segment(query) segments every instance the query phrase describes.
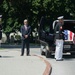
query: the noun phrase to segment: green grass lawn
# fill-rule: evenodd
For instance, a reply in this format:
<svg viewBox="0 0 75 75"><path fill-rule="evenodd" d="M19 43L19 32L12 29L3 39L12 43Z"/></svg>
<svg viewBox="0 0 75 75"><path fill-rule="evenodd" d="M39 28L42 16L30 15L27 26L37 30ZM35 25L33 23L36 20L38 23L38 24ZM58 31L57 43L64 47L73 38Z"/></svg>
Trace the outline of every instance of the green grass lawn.
<svg viewBox="0 0 75 75"><path fill-rule="evenodd" d="M4 50L4 48L0 48L0 50Z"/></svg>

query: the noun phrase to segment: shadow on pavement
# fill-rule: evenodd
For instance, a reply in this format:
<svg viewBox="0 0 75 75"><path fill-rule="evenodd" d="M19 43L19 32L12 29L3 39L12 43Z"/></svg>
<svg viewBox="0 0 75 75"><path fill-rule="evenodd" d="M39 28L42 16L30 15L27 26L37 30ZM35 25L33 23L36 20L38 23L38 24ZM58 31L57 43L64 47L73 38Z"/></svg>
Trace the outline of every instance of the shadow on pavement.
<svg viewBox="0 0 75 75"><path fill-rule="evenodd" d="M75 58L75 55L63 55L63 58L66 60L71 60ZM55 55L51 55L50 59L51 57L51 59L55 59L54 56Z"/></svg>
<svg viewBox="0 0 75 75"><path fill-rule="evenodd" d="M64 55L63 57L64 59L69 61L70 60L71 60L75 59L75 55Z"/></svg>
<svg viewBox="0 0 75 75"><path fill-rule="evenodd" d="M14 56L1 56L0 58L14 58Z"/></svg>

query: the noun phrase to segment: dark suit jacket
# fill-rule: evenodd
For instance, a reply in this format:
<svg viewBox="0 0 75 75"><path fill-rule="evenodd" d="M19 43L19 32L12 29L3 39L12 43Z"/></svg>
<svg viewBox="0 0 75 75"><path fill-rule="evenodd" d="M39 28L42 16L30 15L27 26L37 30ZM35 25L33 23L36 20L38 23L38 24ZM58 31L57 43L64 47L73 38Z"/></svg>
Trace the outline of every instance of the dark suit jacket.
<svg viewBox="0 0 75 75"><path fill-rule="evenodd" d="M0 25L0 41L2 38L2 25Z"/></svg>
<svg viewBox="0 0 75 75"><path fill-rule="evenodd" d="M55 29L55 39L64 39L64 36L62 32L63 32L63 25L61 23L57 23ZM62 26L62 29L59 28Z"/></svg>
<svg viewBox="0 0 75 75"><path fill-rule="evenodd" d="M21 28L22 38L22 40L29 39L31 31L31 27L29 26L27 26L27 30L26 31L24 24ZM25 38L25 35L28 35L28 38Z"/></svg>

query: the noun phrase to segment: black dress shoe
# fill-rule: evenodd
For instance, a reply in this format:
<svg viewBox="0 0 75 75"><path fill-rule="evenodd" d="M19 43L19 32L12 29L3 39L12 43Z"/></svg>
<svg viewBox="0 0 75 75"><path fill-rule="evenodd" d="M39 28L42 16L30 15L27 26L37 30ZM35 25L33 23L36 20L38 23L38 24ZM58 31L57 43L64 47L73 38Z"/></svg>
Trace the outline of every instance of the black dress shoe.
<svg viewBox="0 0 75 75"><path fill-rule="evenodd" d="M21 56L23 56L22 54Z"/></svg>
<svg viewBox="0 0 75 75"><path fill-rule="evenodd" d="M2 57L1 54L0 57Z"/></svg>
<svg viewBox="0 0 75 75"><path fill-rule="evenodd" d="M63 61L63 59L56 59L56 61Z"/></svg>
<svg viewBox="0 0 75 75"><path fill-rule="evenodd" d="M29 54L27 54L27 56L32 56Z"/></svg>

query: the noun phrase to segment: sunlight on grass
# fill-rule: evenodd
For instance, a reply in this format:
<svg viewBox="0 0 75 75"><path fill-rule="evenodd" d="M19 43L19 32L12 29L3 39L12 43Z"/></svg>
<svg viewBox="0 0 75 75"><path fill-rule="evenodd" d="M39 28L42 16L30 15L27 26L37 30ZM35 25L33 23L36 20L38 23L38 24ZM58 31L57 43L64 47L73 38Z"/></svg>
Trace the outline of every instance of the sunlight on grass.
<svg viewBox="0 0 75 75"><path fill-rule="evenodd" d="M0 50L4 50L4 48L0 48Z"/></svg>

